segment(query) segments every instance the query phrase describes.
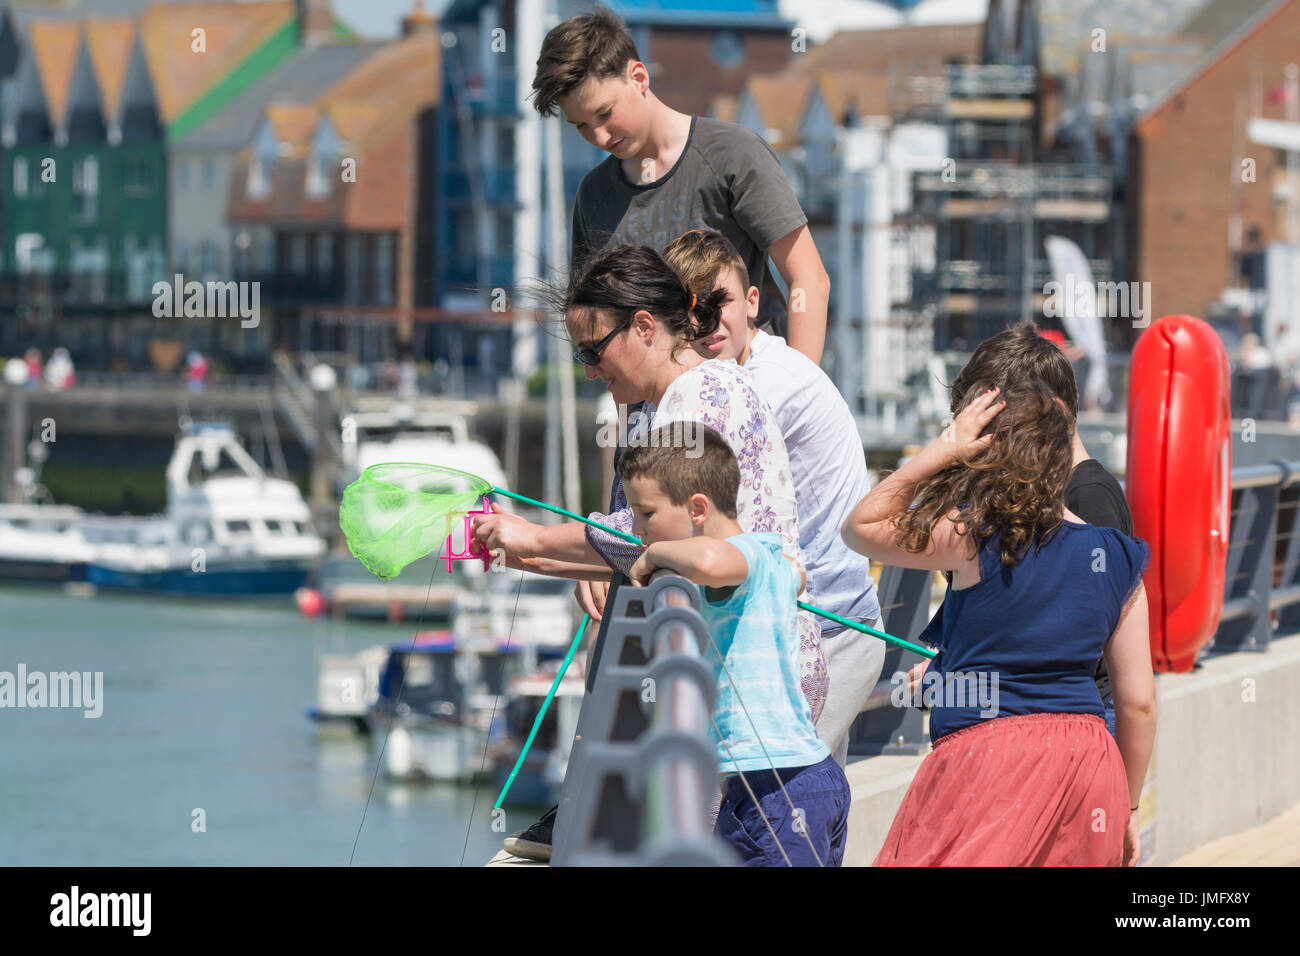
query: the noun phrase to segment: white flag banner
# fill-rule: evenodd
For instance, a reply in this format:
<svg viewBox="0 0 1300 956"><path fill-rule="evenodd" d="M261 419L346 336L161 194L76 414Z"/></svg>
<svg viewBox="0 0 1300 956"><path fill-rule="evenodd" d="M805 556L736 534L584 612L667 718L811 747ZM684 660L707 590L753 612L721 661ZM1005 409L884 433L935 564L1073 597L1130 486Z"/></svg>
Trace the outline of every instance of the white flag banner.
<svg viewBox="0 0 1300 956"><path fill-rule="evenodd" d="M1044 239L1054 279L1065 292L1062 301L1061 319L1068 337L1083 350L1089 361L1089 371L1084 386L1084 403L1106 404L1112 398L1108 383L1108 368L1105 338L1097 311L1096 288L1088 262L1081 249L1073 242L1062 237L1050 236Z"/></svg>

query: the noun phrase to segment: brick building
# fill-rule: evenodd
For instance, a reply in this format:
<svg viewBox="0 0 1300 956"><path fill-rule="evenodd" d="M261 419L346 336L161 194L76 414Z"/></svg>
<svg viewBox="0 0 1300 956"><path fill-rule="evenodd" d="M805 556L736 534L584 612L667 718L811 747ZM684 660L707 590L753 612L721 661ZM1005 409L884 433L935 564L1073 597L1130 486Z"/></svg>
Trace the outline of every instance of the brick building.
<svg viewBox="0 0 1300 956"><path fill-rule="evenodd" d="M1279 0L1271 3L1218 3L1216 7L1235 7L1242 15L1232 33L1223 35L1198 66L1135 122L1129 142L1129 177L1132 184L1127 223L1132 251L1129 279L1150 282L1154 316L1183 312L1205 316L1227 288L1251 284L1250 263L1273 241L1300 242L1300 236L1288 236L1286 225L1286 152L1250 141L1247 132L1251 119L1286 120L1285 68L1300 61L1300 0ZM1289 190L1300 190L1300 182L1292 182Z"/></svg>

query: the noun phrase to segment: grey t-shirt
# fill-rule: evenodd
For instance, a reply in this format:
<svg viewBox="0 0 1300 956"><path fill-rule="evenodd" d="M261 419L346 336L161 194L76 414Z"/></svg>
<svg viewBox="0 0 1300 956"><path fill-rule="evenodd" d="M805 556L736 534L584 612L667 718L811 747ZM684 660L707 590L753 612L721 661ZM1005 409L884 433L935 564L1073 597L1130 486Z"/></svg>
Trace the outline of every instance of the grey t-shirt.
<svg viewBox="0 0 1300 956"><path fill-rule="evenodd" d="M574 206L571 264L575 275L588 255L612 243L646 244L662 252L671 241L693 228L710 228L719 231L734 244L749 270L750 282L761 290L757 326L786 336L786 302L767 266L767 248L808 222L771 146L750 128L693 115L688 140L676 164L665 176L646 184L632 184L624 177L618 157L610 156L586 174L579 187Z"/></svg>

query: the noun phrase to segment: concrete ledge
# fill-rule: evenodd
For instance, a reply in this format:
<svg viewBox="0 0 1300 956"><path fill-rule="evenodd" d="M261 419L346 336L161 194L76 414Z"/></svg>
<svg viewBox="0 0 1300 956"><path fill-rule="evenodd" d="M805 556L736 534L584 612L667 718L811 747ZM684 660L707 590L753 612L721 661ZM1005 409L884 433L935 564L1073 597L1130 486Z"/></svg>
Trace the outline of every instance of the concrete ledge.
<svg viewBox="0 0 1300 956"><path fill-rule="evenodd" d="M844 866L870 866L888 834L893 819L925 755L912 756L878 756L848 764L846 773L852 792Z"/></svg>
<svg viewBox="0 0 1300 956"><path fill-rule="evenodd" d="M544 868L550 865L544 862L524 859L513 855L502 849L490 860L484 866L540 867Z"/></svg>
<svg viewBox="0 0 1300 956"><path fill-rule="evenodd" d="M1204 844L1266 822L1300 801L1300 634L1273 640L1265 653L1234 653L1208 659L1192 674L1157 675L1157 738L1144 799L1143 830L1154 833L1154 850L1148 861L1158 865L1168 864ZM844 865L869 866L885 840L895 814L923 757L872 757L849 765L846 772L853 793Z"/></svg>
<svg viewBox="0 0 1300 956"><path fill-rule="evenodd" d="M1238 653L1209 658L1192 674L1158 675L1157 741L1154 759L1156 863L1167 864L1205 843L1258 825L1283 812L1300 799L1300 634L1273 640L1265 653Z"/></svg>

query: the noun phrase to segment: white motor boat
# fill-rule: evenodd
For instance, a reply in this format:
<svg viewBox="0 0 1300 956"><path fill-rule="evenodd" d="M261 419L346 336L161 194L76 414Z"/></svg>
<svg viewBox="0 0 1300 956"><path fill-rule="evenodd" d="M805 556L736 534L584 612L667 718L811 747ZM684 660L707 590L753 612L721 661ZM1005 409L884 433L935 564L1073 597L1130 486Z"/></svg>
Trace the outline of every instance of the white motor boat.
<svg viewBox="0 0 1300 956"><path fill-rule="evenodd" d="M386 400L362 400L355 411L344 417L344 463L355 476L371 465L390 462L416 462L448 467L479 476L499 487L505 487L505 476L497 455L485 444L470 439L468 427L469 406L465 403L415 404Z"/></svg>
<svg viewBox="0 0 1300 956"><path fill-rule="evenodd" d="M192 423L183 428L167 470L167 502L164 514L143 518L84 516L77 525L92 551L84 578L97 588L208 595L287 595L303 585L314 562L325 552L325 542L313 527L311 514L295 483L268 476L240 445L231 427L223 423Z"/></svg>
<svg viewBox="0 0 1300 956"><path fill-rule="evenodd" d="M78 582L86 580L86 569L95 552L80 529L86 514L79 508L64 505L42 504L0 504L0 578L37 581Z"/></svg>

